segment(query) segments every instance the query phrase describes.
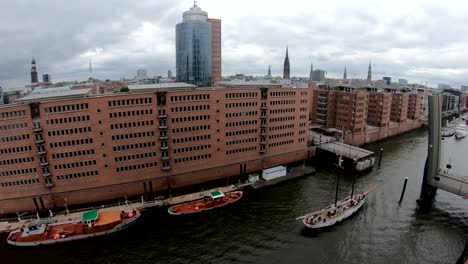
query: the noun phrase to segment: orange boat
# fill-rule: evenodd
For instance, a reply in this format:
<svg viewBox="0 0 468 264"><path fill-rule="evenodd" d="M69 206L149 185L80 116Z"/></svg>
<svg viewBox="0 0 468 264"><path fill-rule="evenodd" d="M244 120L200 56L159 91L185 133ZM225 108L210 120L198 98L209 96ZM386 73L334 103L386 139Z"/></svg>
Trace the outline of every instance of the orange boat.
<svg viewBox="0 0 468 264"><path fill-rule="evenodd" d="M83 213L82 220L77 220L65 222L49 224L41 224L31 225L11 232L7 237L7 241L10 245L27 247L52 244L76 240L85 239L91 237L100 236L116 232L124 229L135 222L140 216L139 210L129 211L106 211L100 212L94 210Z"/></svg>
<svg viewBox="0 0 468 264"><path fill-rule="evenodd" d="M209 210L231 204L237 201L242 197L243 193L242 191L237 191L229 192L225 194L220 191L214 191L209 193L210 195L198 200L173 206L168 209L169 214L174 215L180 215L196 213L204 211Z"/></svg>

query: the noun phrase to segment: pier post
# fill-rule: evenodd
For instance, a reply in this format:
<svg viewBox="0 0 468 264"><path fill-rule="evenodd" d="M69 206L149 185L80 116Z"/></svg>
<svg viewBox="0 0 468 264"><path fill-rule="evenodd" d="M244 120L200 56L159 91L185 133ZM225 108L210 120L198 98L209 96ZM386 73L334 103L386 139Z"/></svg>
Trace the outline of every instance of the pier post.
<svg viewBox="0 0 468 264"><path fill-rule="evenodd" d="M378 164L379 168L381 165L382 158L383 154L383 148L380 149L379 166Z"/></svg>
<svg viewBox="0 0 468 264"><path fill-rule="evenodd" d="M408 179L408 177L405 177L404 184L400 198L399 203L400 205L402 201L406 190Z"/></svg>

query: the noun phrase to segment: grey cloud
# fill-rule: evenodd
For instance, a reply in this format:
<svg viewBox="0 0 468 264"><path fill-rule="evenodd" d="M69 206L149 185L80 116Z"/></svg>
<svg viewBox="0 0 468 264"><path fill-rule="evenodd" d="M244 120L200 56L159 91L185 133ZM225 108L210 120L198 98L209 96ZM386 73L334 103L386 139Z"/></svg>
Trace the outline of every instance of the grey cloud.
<svg viewBox="0 0 468 264"><path fill-rule="evenodd" d="M297 2L297 11L280 16L272 15L269 9L282 9L271 1L264 9L254 10L244 14L241 9L249 5L239 0L239 10L221 10L219 16L223 21L223 73L241 73L264 75L270 64L274 74L281 75L285 46L289 44L292 74L307 77L311 62L318 68L326 69L330 76L341 76L345 63L352 77L366 77L368 60L372 59L375 78L389 75L395 78L403 77L414 81L443 82L459 85L467 81L464 74L447 74L447 72L468 72L468 56L464 52L468 48L467 9L467 5L440 4L434 1L422 1L410 4L403 1L363 1L314 3L291 1L287 5L293 5ZM164 74L175 66L174 27L182 18L182 12L190 7L191 1L175 2L170 0L142 1L109 0L105 1L16 0L4 2L0 14L0 33L3 37L0 41L0 86L17 86L29 82L29 63L32 56L36 56L40 73L50 72L54 80L78 80L88 78L88 59L81 55L99 49L103 52L93 57L94 76L104 79L134 76L136 68L143 67L151 74ZM153 35L141 40L135 40L134 34L146 24L156 27ZM210 2L206 0L199 5L210 14Z"/></svg>

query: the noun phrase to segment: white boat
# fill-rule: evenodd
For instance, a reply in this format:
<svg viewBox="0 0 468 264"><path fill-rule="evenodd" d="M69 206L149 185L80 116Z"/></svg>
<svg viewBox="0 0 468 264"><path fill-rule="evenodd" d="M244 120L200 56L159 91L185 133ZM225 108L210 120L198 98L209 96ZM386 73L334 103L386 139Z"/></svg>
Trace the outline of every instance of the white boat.
<svg viewBox="0 0 468 264"><path fill-rule="evenodd" d="M342 200L322 210L308 214L302 217L303 223L307 228L316 229L332 226L348 218L357 212L364 204L367 197L367 194L375 188L375 186L367 191Z"/></svg>
<svg viewBox="0 0 468 264"><path fill-rule="evenodd" d="M468 133L467 126L464 124L463 123L459 124L456 128L455 133L455 137L457 138L461 138L465 137Z"/></svg>

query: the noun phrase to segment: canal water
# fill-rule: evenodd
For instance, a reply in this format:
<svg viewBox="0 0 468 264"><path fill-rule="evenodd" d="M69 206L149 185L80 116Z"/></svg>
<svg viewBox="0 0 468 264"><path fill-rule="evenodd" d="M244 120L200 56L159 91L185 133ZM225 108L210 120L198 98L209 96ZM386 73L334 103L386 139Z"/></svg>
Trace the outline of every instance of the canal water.
<svg viewBox="0 0 468 264"><path fill-rule="evenodd" d="M0 245L1 263L198 263L437 263L455 263L468 240L468 200L439 190L432 210L428 212L419 211L416 202L419 194L427 148L427 131L418 130L365 147L377 152L383 147L384 153L382 165L359 177L357 183L357 191L364 190L376 183L378 187L369 197L366 204L358 214L333 228L320 232L305 232L301 221L295 220L298 216L323 208L333 202L335 187L335 173L328 171L319 171L316 175L264 189L246 192L244 198L232 206L190 216L171 216L161 209L147 211L142 216L141 221L127 230L111 236L41 248L21 249L8 247L3 236ZM468 138L457 140L450 138L445 140L444 160L449 160L455 169L468 175ZM350 194L352 178L343 178L340 187L340 197ZM402 205L398 203L405 176L409 178L407 190Z"/></svg>

